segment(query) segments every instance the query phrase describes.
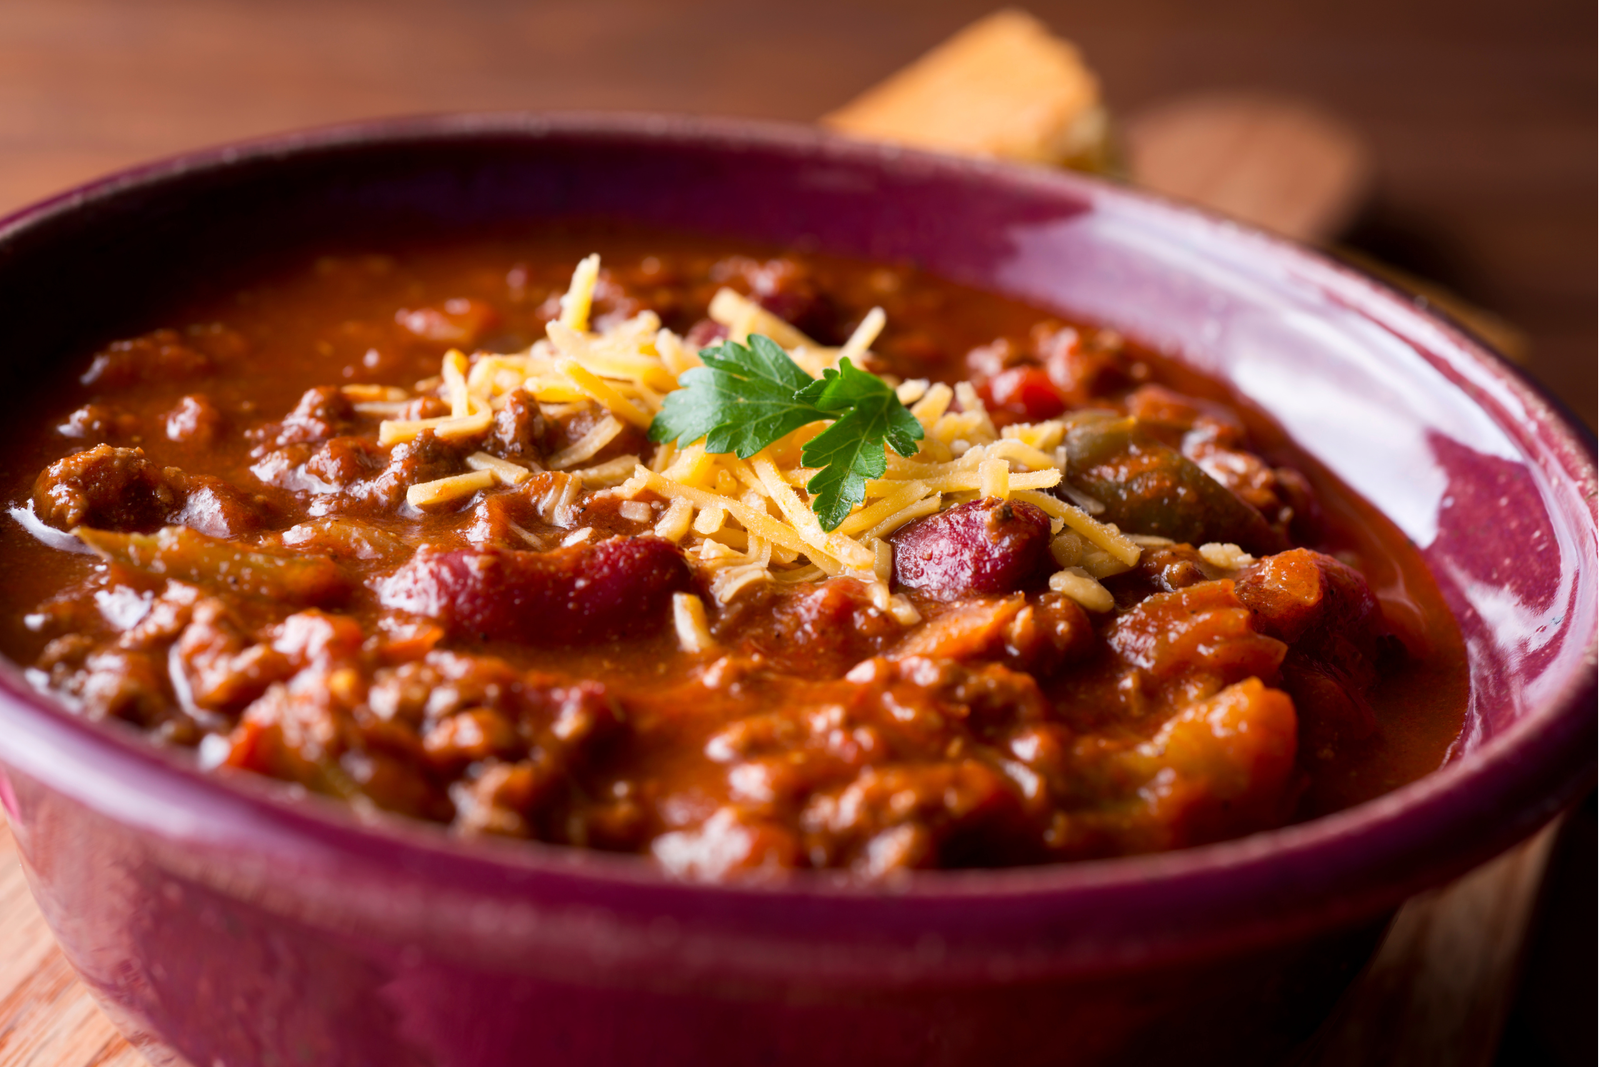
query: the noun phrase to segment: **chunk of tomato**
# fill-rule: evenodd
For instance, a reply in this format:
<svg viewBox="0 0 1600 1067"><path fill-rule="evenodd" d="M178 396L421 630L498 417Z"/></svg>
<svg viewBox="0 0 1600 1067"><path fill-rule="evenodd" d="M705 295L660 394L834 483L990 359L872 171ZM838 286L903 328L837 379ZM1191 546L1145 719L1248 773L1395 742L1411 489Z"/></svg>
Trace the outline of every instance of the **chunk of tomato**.
<svg viewBox="0 0 1600 1067"><path fill-rule="evenodd" d="M1065 399L1044 369L1036 366L1017 366L1003 371L990 380L988 388L993 405L1015 413L1028 421L1038 421L1060 415L1066 408Z"/></svg>

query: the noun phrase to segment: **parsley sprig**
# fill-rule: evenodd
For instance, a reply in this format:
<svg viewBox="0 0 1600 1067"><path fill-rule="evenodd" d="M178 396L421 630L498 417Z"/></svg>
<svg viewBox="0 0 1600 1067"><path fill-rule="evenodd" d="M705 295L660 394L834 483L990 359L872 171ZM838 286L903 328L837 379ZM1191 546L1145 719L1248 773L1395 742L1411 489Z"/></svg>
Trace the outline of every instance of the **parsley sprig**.
<svg viewBox="0 0 1600 1067"><path fill-rule="evenodd" d="M749 347L728 340L700 352L704 366L690 369L678 378L681 388L667 396L648 433L654 442L676 441L683 446L705 437L706 451L717 454L732 452L745 460L799 427L822 420L833 423L802 447L802 463L820 469L806 484L822 529L832 532L865 497L866 481L882 476L887 468L886 444L907 458L915 454L924 429L883 380L853 366L848 358L816 380L795 364L781 347L763 335L752 335Z"/></svg>

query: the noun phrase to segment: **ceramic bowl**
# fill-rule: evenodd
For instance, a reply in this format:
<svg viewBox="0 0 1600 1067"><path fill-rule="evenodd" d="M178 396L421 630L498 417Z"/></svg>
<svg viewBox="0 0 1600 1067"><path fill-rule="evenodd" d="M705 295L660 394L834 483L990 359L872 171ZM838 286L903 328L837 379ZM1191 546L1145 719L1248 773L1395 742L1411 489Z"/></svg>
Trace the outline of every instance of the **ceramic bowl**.
<svg viewBox="0 0 1600 1067"><path fill-rule="evenodd" d="M1079 176L849 143L806 129L732 122L616 116L469 116L364 124L207 151L123 173L44 202L0 223L0 347L16 403L56 368L110 337L140 329L176 296L327 245L591 216L803 245L870 259L918 261L935 273L1112 327L1222 378L1286 427L1297 443L1385 512L1422 550L1468 641L1473 685L1466 730L1445 767L1378 800L1311 822L1191 851L1049 868L931 873L885 890L805 874L771 887L674 883L641 860L528 844L452 840L431 827L357 816L265 781L223 781L120 730L79 720L32 691L10 664L0 674L0 793L38 899L67 956L123 1029L158 1061L197 1064L799 1064L1138 1063L1177 1053L1191 1063L1266 1061L1305 1037L1373 944L1385 915L1410 894L1457 874L1539 827L1593 777L1595 745L1596 526L1593 440L1516 371L1420 303L1301 247L1120 187Z"/></svg>

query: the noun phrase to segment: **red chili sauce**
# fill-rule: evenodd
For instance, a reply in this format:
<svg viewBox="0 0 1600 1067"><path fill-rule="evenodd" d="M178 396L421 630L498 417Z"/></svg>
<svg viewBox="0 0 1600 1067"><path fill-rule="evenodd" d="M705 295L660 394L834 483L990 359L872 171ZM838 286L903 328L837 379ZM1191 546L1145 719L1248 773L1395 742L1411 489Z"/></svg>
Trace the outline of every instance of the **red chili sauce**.
<svg viewBox="0 0 1600 1067"><path fill-rule="evenodd" d="M845 868L872 879L900 869L1034 864L1180 848L1284 825L1369 799L1438 767L1462 726L1467 686L1462 640L1417 552L1397 530L1218 384L1105 332L903 267L669 235L592 231L322 259L219 300L176 310L166 328L86 353L72 383L44 397L4 450L7 505L30 506L46 528L100 530L101 556L7 518L0 532L7 573L0 647L42 689L88 717L118 719L225 772L251 771L452 828L652 856L678 876L715 879L790 868ZM653 532L666 501L643 491L647 515L587 486L553 512L548 497L571 475L544 471L546 460L593 429L596 411L515 398L477 440L378 443L378 423L340 387L359 382L406 390L405 418L446 414L436 381L444 352L514 352L543 337L578 258L602 253L595 322L650 309L694 346L716 339L706 306L721 286L740 291L825 344L840 344L874 305L888 320L865 365L883 376L974 382L997 424L1062 416L1072 423L1067 481L1126 533L1170 538L1103 583L1116 607L1097 613L1052 590L1037 509L974 499L895 533L897 588L918 610L912 626L883 611L856 578L751 583L725 604L707 595L702 565ZM405 505L408 486L465 472L468 453L487 452L539 473L428 510ZM673 626L671 597L699 592L715 646L686 652ZM585 462L653 453L642 431L631 426ZM1202 543L1236 543L1254 561L1219 569L1196 551ZM1088 409L1115 412L1114 432L1071 422ZM577 525L595 535L562 548Z"/></svg>

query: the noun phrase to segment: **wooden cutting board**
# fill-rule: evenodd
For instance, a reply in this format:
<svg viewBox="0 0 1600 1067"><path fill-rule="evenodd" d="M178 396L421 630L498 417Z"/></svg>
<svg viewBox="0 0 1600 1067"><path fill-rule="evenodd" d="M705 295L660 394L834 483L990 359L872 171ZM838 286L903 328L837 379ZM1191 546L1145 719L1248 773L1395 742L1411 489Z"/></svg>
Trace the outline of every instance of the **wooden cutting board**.
<svg viewBox="0 0 1600 1067"><path fill-rule="evenodd" d="M114 1030L62 955L29 892L11 831L0 813L0 1067L141 1067L146 1060Z"/></svg>

